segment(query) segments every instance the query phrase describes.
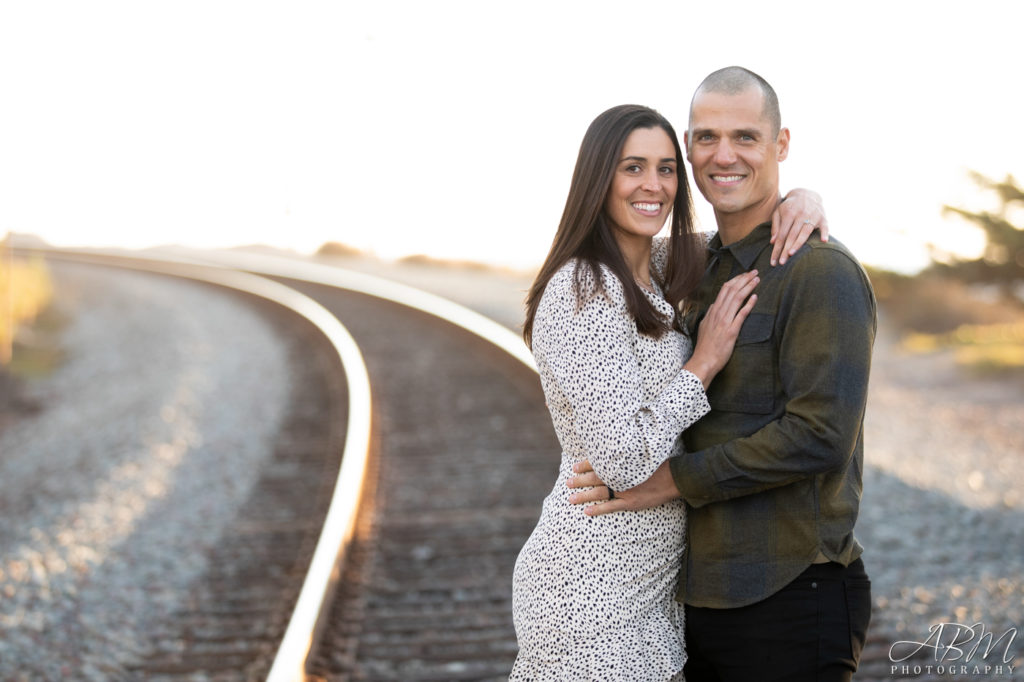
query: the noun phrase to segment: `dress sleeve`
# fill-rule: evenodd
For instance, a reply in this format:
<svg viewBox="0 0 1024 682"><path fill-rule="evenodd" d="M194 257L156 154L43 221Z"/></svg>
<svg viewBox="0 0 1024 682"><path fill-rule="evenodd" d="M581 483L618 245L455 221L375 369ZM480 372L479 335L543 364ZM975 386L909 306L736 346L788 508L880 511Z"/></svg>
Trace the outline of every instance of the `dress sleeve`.
<svg viewBox="0 0 1024 682"><path fill-rule="evenodd" d="M701 380L687 370L680 370L653 400L645 401L642 378L636 352L637 332L635 322L628 312L618 280L611 273L605 273L605 294L596 294L580 308L577 303L571 277L553 279L544 295L538 317L541 323L534 335L534 348L545 384L545 391L550 407L568 416L571 443L563 442L563 448L588 459L598 476L613 490L629 489L648 479L657 467L669 457L679 433L710 410Z"/></svg>

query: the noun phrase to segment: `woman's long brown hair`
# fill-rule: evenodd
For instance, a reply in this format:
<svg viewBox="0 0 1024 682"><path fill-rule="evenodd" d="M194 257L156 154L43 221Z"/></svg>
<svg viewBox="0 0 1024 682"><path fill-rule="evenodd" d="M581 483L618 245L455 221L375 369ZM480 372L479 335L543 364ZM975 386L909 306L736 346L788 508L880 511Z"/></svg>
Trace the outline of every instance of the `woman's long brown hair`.
<svg viewBox="0 0 1024 682"><path fill-rule="evenodd" d="M561 267L574 258L587 265L597 287L590 291L583 291L584 267L577 268L574 284L578 303L582 306L591 296L604 294L600 264L607 266L622 283L627 306L641 333L660 338L676 321L664 318L642 292L623 257L604 209L607 197L626 139L636 129L662 128L674 144L679 181L671 216L667 264L663 280L658 281L667 300L677 312L681 303L695 288L703 273L704 252L694 233L692 203L679 141L671 123L655 110L639 105L620 105L604 112L592 122L582 141L564 210L549 253L526 297L527 310L523 333L528 346L532 347L532 330L538 307L548 282Z"/></svg>

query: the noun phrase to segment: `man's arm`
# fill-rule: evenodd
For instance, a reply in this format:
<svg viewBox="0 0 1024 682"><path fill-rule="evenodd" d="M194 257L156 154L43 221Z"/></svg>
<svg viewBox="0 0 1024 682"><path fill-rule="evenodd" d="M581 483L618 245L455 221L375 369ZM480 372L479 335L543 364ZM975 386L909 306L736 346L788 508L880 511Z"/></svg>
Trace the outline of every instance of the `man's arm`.
<svg viewBox="0 0 1024 682"><path fill-rule="evenodd" d="M668 460L648 481L632 489L615 493L617 499L588 509L588 513L597 514L656 506L681 495L693 506L759 492L844 465L858 438L866 399L869 362L875 327L875 306L870 287L861 268L843 253L822 249L795 260L777 324L784 326L780 346L780 370L788 400L785 414L751 435ZM583 463L569 487L602 484ZM608 498L607 489L599 488L571 496L574 503ZM675 494L666 486L668 477L674 480Z"/></svg>
<svg viewBox="0 0 1024 682"><path fill-rule="evenodd" d="M615 492L615 498L609 500L609 489L593 470L586 459L574 465L573 469L578 475L568 480L568 488L594 487L569 496L570 503L577 504L598 501L604 502L604 504L585 507L584 513L591 516L620 511L645 509L659 506L669 501L680 497L680 492L675 483L669 465L671 460L667 460L661 464L647 480L635 487L619 492Z"/></svg>

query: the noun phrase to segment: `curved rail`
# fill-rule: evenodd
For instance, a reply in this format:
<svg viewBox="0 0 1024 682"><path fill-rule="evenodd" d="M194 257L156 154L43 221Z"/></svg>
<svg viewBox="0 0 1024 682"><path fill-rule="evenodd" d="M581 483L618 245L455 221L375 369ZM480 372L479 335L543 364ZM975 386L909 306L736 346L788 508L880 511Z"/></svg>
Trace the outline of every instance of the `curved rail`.
<svg viewBox="0 0 1024 682"><path fill-rule="evenodd" d="M490 342L532 369L536 371L534 358L520 336L508 328L481 314L451 300L382 277L344 269L333 265L303 261L285 257L239 252L224 251L203 253L203 261L263 275L287 278L345 289L398 303L444 319Z"/></svg>
<svg viewBox="0 0 1024 682"><path fill-rule="evenodd" d="M353 533L368 462L371 426L371 392L368 373L358 346L344 325L324 307L310 297L275 281L252 274L210 265L199 265L178 260L93 252L33 248L15 250L22 252L44 253L49 257L157 272L212 284L252 294L280 305L304 317L323 333L337 352L345 372L348 397L347 429L341 466L324 524L296 604L268 676L268 680L282 682L304 679L307 658L322 624L323 604L330 602Z"/></svg>
<svg viewBox="0 0 1024 682"><path fill-rule="evenodd" d="M194 278L254 293L279 303L286 298L305 299L300 306L338 348L349 384L349 424L341 470L324 527L297 603L268 676L266 682L298 682L305 679L307 659L326 617L325 605L330 603L353 532L369 451L370 403L369 380L357 346L340 322L318 303L294 290L258 275L286 278L353 291L401 304L446 320L490 342L536 372L533 357L519 336L506 327L464 306L439 296L377 276L347 270L334 266L268 255L239 252L204 252L201 257L172 255L132 255L104 253L75 252L59 249L46 249L45 253L71 256L77 259L123 260L127 266L176 274L193 271ZM253 288L232 285L237 277L243 277ZM348 363L355 363L358 357L358 371L350 372ZM350 426L360 424L358 434Z"/></svg>

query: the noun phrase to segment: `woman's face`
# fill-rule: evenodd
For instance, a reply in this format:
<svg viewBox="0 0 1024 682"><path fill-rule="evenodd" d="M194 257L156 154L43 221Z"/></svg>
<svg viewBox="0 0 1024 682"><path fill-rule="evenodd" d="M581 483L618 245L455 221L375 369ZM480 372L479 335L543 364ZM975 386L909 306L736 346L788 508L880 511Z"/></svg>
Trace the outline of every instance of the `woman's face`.
<svg viewBox="0 0 1024 682"><path fill-rule="evenodd" d="M637 238L648 239L656 235L663 227L672 209L678 186L678 171L675 148L667 132L660 127L635 129L626 140L605 202L605 211L619 240Z"/></svg>

